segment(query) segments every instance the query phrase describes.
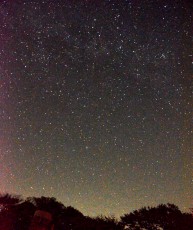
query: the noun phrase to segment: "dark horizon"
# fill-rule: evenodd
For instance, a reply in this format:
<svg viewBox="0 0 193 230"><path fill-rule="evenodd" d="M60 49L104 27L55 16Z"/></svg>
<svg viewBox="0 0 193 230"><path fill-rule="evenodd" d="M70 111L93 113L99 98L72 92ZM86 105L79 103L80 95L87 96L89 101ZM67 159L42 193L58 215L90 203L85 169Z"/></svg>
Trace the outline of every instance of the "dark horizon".
<svg viewBox="0 0 193 230"><path fill-rule="evenodd" d="M71 206L66 206L53 197L30 197L24 200L19 196L14 196L10 194L3 195L0 195L0 219L1 227L4 230L18 229L29 230L51 229L64 230L75 230L79 229L90 230L135 230L144 229L151 230L149 229L188 230L193 228L193 218L192 214L193 208L190 213L185 213L180 210L179 207L174 204L160 204L155 207L144 207L130 213L126 213L118 218L114 216L107 216L101 215L94 217L86 216L78 210Z"/></svg>

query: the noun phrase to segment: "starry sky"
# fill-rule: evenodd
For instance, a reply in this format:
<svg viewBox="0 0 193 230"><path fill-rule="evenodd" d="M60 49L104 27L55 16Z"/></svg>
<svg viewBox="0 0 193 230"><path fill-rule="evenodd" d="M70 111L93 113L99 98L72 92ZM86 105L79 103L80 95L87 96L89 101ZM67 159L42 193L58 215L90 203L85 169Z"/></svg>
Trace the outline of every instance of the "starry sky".
<svg viewBox="0 0 193 230"><path fill-rule="evenodd" d="M26 196L54 196L66 206L71 205L87 215L93 216L101 214L118 216L148 205L152 206L162 203L174 203L187 212L192 206L192 166L191 137L192 133L191 120L192 89L191 84L191 66L192 58L191 33L192 15L189 1L149 0L121 0L117 1L83 0L40 1L9 0L0 2L0 169L0 191Z"/></svg>

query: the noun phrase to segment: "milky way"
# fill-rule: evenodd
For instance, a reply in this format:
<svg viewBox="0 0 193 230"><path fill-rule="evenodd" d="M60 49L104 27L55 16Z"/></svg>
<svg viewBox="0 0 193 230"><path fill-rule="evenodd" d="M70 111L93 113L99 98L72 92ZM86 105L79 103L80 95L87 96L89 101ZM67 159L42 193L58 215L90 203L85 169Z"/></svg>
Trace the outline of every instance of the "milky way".
<svg viewBox="0 0 193 230"><path fill-rule="evenodd" d="M0 5L0 71L0 191L27 196L53 196L66 205L70 205L88 215L109 214L119 215L144 206L170 202L187 211L192 207L191 186L192 180L191 125L191 106L192 102L191 91L191 27L192 21L189 1L168 1L154 0L142 1L128 0L110 1L29 1L3 1Z"/></svg>

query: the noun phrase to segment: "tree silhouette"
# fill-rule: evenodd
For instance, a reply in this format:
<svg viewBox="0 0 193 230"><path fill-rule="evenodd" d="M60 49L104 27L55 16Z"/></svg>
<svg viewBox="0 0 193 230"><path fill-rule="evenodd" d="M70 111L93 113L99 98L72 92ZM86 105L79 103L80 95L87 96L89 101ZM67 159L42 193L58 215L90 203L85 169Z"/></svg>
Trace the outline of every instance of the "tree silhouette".
<svg viewBox="0 0 193 230"><path fill-rule="evenodd" d="M34 213L36 209L36 207L30 202L26 200L21 203L20 203L12 208L12 212L15 213L14 228L14 230L23 230L28 229L30 223Z"/></svg>
<svg viewBox="0 0 193 230"><path fill-rule="evenodd" d="M6 230L10 230L13 229L14 224L17 218L17 212L15 212L15 207L23 201L21 197L20 196L12 195L11 195L7 193L5 194L1 194L0 197L0 222L1 224L0 229Z"/></svg>
<svg viewBox="0 0 193 230"><path fill-rule="evenodd" d="M193 219L190 213L182 213L176 205L167 203L169 204L166 205L162 204L152 208L148 207L148 208L144 207L144 208L137 210L129 214L125 214L125 215L121 217L121 222L125 229L137 230L140 229L157 230L161 228L161 229L168 230L186 230L193 229Z"/></svg>
<svg viewBox="0 0 193 230"><path fill-rule="evenodd" d="M188 230L193 229L193 217L192 213L182 213L176 205L172 204L162 204L155 207L145 207L128 214L121 216L121 221L117 221L115 217L98 216L95 219L88 216L84 216L80 211L70 206L66 207L62 203L57 201L55 197L30 197L24 200L20 196L16 196L5 194L0 196L0 230L28 230L33 216L36 210L40 210L49 212L52 214L54 221L55 229L60 230L124 230L142 230L140 229L155 230L161 229L168 230Z"/></svg>
<svg viewBox="0 0 193 230"><path fill-rule="evenodd" d="M0 194L0 206L1 210L4 208L9 208L7 207L15 205L17 204L22 201L22 200L21 196L15 195L11 195L7 193L3 194Z"/></svg>
<svg viewBox="0 0 193 230"><path fill-rule="evenodd" d="M108 217L106 216L101 216L103 215L100 216L95 218L96 222L101 226L101 229L108 229L115 230L119 230L123 229L121 225L117 219L113 216Z"/></svg>

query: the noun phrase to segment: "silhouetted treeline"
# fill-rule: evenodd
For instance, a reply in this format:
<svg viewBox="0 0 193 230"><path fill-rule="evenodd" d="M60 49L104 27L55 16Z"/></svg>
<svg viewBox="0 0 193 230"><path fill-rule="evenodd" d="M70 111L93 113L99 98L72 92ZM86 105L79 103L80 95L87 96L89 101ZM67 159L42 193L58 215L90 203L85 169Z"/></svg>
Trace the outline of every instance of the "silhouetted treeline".
<svg viewBox="0 0 193 230"><path fill-rule="evenodd" d="M193 229L193 217L191 213L182 213L176 205L172 204L162 204L156 207L145 207L130 213L121 216L119 221L115 218L102 216L94 218L84 216L81 212L70 206L67 207L52 197L30 197L24 200L19 196L14 196L7 194L3 195L0 195L0 230L28 230L32 218L36 210L41 210L49 212L52 214L54 220L55 230L121 230L125 229L130 230L141 230L139 229L156 230L160 229L169 230L188 230Z"/></svg>

